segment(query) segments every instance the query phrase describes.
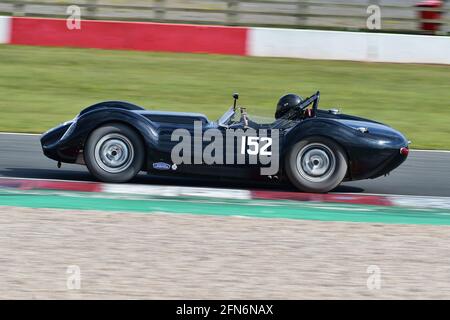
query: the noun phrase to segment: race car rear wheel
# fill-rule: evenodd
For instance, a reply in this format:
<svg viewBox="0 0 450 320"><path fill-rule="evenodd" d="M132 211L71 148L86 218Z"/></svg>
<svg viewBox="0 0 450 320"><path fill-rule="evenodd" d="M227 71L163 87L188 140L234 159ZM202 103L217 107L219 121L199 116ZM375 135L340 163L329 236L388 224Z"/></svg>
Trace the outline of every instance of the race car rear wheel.
<svg viewBox="0 0 450 320"><path fill-rule="evenodd" d="M110 124L101 127L92 132L88 139L84 149L84 154L85 162L90 172L98 179L105 182L126 182L135 177L138 172L142 169L144 162L144 148L141 137L131 128L122 124Z"/></svg>
<svg viewBox="0 0 450 320"><path fill-rule="evenodd" d="M331 140L323 137L310 137L295 144L288 153L286 159L286 172L289 179L299 190L306 192L327 192L333 189L341 183L346 174L348 166L345 151L338 144Z"/></svg>

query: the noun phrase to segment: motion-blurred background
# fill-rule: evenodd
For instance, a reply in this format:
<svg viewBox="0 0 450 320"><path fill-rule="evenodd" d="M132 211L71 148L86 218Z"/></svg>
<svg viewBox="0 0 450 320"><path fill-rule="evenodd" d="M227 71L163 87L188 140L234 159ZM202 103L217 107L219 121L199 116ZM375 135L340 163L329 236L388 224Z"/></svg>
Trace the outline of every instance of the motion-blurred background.
<svg viewBox="0 0 450 320"><path fill-rule="evenodd" d="M367 8L371 5L377 5L381 8L383 17L383 30L410 32L416 33L423 31L418 23L419 12L425 7L443 15L438 23L442 25L441 32L449 32L448 1L392 0L222 0L72 0L2 0L0 4L0 12L8 14L32 16L65 17L67 5L79 5L83 10L83 18L88 19L101 19L198 23L230 25L279 26L294 28L304 27L315 28L359 30L366 29Z"/></svg>

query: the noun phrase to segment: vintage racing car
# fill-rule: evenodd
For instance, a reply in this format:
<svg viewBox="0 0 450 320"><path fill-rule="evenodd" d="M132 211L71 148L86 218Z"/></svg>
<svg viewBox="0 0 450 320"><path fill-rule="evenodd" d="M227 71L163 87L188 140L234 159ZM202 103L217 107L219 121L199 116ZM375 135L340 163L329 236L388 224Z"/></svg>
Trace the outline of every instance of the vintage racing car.
<svg viewBox="0 0 450 320"><path fill-rule="evenodd" d="M384 124L363 118L339 113L337 109L323 110L318 108L320 93L318 92L306 99L294 94L285 95L279 101L276 109L275 120L269 123L257 123L248 115L246 109L236 106L238 95L234 94L234 105L217 121L210 121L204 114L178 112L150 111L128 102L116 101L102 102L83 109L75 118L52 129L42 135L41 142L44 154L59 163L77 163L86 165L92 175L101 181L121 183L131 181L141 170L153 174L193 176L209 176L215 179L223 177L230 179L288 180L300 190L306 192L328 192L344 181L376 178L387 174L407 159L409 142L401 133ZM192 134L192 139L186 139L184 149L180 151L181 134ZM174 149L178 150L178 158L174 161ZM231 131L232 142L226 139ZM262 174L263 167L267 169L268 174ZM210 157L204 158L206 152ZM210 147L215 142L214 148Z"/></svg>

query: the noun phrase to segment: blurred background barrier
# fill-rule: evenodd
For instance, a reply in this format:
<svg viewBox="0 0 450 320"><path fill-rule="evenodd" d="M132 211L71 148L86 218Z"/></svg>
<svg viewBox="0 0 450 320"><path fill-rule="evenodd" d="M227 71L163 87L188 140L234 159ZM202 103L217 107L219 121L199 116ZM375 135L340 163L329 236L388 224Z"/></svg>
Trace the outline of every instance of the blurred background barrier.
<svg viewBox="0 0 450 320"><path fill-rule="evenodd" d="M238 55L316 59L406 63L427 63L450 64L450 37L359 32L349 32L318 30L306 30L271 28L208 26L115 21L81 21L81 29L68 29L65 19L32 18L24 17L13 17L9 18L2 18L3 25L0 29L4 39L10 38L9 44L52 46L63 46L91 48L176 52L225 54Z"/></svg>
<svg viewBox="0 0 450 320"><path fill-rule="evenodd" d="M4 17L0 16L0 44L7 43L9 43L10 39L9 40L10 34L10 27L11 23L10 22L11 18L9 17Z"/></svg>
<svg viewBox="0 0 450 320"><path fill-rule="evenodd" d="M88 48L115 49L150 51L206 53L245 55L246 51L247 28L237 27L230 27L169 24L120 22L116 21L82 21L80 29L67 29L66 19L58 19L13 17L11 27L11 44L50 46L64 46Z"/></svg>
<svg viewBox="0 0 450 320"><path fill-rule="evenodd" d="M66 17L68 5L78 5L81 9L82 19L125 20L182 23L260 26L294 28L302 28L346 30L359 31L369 29L367 21L377 14L377 5L380 9L379 13L381 20L380 30L392 32L413 33L433 33L448 34L450 30L449 1L433 0L422 1L418 0L24 0L0 0L0 15Z"/></svg>
<svg viewBox="0 0 450 320"><path fill-rule="evenodd" d="M254 56L299 58L333 60L344 60L378 62L411 63L427 63L450 64L450 37L378 33L358 32L349 32L314 30L279 29L257 28L251 28L248 41L249 55Z"/></svg>

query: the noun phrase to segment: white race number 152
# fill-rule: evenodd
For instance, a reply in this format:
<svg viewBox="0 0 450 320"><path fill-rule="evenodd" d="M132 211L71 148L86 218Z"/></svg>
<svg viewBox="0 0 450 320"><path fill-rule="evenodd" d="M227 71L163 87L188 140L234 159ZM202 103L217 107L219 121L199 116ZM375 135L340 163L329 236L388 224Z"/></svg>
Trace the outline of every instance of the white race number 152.
<svg viewBox="0 0 450 320"><path fill-rule="evenodd" d="M241 154L257 155L259 154L262 156L270 156L272 155L271 151L268 151L268 149L272 144L272 138L268 137L258 137L248 136L250 137L243 136L241 142ZM245 147L248 145L248 148Z"/></svg>

